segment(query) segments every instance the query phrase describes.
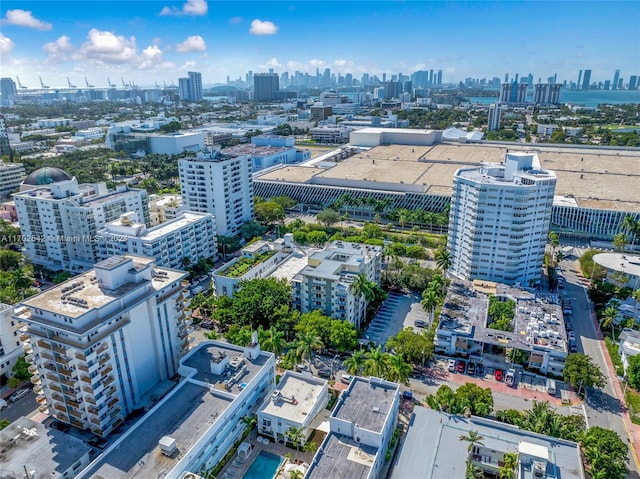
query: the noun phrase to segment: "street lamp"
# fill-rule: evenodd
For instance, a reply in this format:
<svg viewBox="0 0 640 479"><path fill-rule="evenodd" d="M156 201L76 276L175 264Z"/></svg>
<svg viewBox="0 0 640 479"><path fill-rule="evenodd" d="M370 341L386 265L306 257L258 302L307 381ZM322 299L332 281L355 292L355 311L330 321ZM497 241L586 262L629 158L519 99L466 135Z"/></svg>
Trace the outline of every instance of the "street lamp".
<svg viewBox="0 0 640 479"><path fill-rule="evenodd" d="M338 359L339 355L337 354L332 358L331 362L330 371L330 378L333 379L334 377L333 371L334 367L334 364L337 357Z"/></svg>

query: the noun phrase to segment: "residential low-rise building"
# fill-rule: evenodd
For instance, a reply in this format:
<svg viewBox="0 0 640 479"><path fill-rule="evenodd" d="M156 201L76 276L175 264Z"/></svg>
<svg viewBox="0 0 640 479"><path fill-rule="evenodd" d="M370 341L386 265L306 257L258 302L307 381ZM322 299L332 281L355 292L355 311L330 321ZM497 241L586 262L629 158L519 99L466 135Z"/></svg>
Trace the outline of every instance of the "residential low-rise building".
<svg viewBox="0 0 640 479"><path fill-rule="evenodd" d="M498 477L506 454L514 454L518 457L514 477L525 479L543 478L548 479L582 479L586 477L583 468L579 444L573 442L527 431L511 425L483 418L458 416L418 406L414 408L404 443L394 464L390 479L401 479L422 477L429 478L454 478L465 477L468 462L483 472L485 477ZM461 438L469 436L469 432L475 432L483 439L474 445Z"/></svg>
<svg viewBox="0 0 640 479"><path fill-rule="evenodd" d="M637 290L640 286L640 255L624 253L610 252L608 253L600 253L593 256L593 261L606 270L606 277L607 281L615 284L619 287L629 287Z"/></svg>
<svg viewBox="0 0 640 479"><path fill-rule="evenodd" d="M376 479L380 477L388 446L396 426L400 400L400 388L398 384L389 382L373 377L368 378L354 377L346 390L342 392L329 420L330 431L318 449L304 479Z"/></svg>
<svg viewBox="0 0 640 479"><path fill-rule="evenodd" d="M369 282L379 285L381 272L382 258L382 247L341 241L335 241L322 250L309 255L308 263L292 280L293 294L293 306L303 313L318 310L327 316L351 322L357 329L365 318L367 302L364 295L354 291L353 283L360 274Z"/></svg>
<svg viewBox="0 0 640 479"><path fill-rule="evenodd" d="M265 401L257 412L257 427L260 434L271 437L276 442L294 441L287 433L292 428L303 431L303 436L299 438L300 444L304 445L313 431L311 426L319 412L325 408L329 400L328 385L327 381L307 374L302 374L286 370L273 393Z"/></svg>
<svg viewBox="0 0 640 479"><path fill-rule="evenodd" d="M182 210L182 199L180 195L166 194L164 195L154 195L150 196L149 204L150 226L156 226L169 220L175 219Z"/></svg>
<svg viewBox="0 0 640 479"><path fill-rule="evenodd" d="M104 437L124 422L125 417L139 407L145 394L159 382L170 379L177 373L180 359L188 351L190 318L186 317L185 272L156 266L151 258L132 256L115 256L95 264L93 269L21 302L16 309L14 316L24 347L37 403L60 421Z"/></svg>
<svg viewBox="0 0 640 479"><path fill-rule="evenodd" d="M24 165L17 163L6 163L0 162L0 198L5 198L9 197L11 193L18 191L21 183L26 177Z"/></svg>
<svg viewBox="0 0 640 479"><path fill-rule="evenodd" d="M454 279L449 286L439 318L435 336L435 352L451 356L460 356L482 361L483 354L493 347L517 349L526 353L526 366L543 374L562 375L568 352L568 343L559 297L550 294L544 297L520 289L497 283L479 280L472 282ZM514 301L514 318L511 323L510 331L494 329L490 325L489 311L490 297L495 297L499 301Z"/></svg>
<svg viewBox="0 0 640 479"><path fill-rule="evenodd" d="M78 479L118 478L123 479L147 479L152 478L177 479L188 476L187 471L197 473L212 468L223 458L242 434L246 426L241 419L248 415L270 395L275 385L275 359L272 353L261 351L255 334L252 343L244 348L219 341L204 341L182 358L179 371L182 378L178 385L108 449L98 460L78 475Z"/></svg>
<svg viewBox="0 0 640 479"><path fill-rule="evenodd" d="M196 263L202 259L216 258L217 252L215 225L215 218L207 213L185 212L181 213L174 219L157 226L148 229L139 219L135 212L128 212L120 216L118 220L108 223L96 233L97 251L97 256L100 261L114 255L134 254L154 258L157 265L176 269L183 268Z"/></svg>
<svg viewBox="0 0 640 479"><path fill-rule="evenodd" d="M619 346L618 351L621 357L621 360L626 374L629 363L629 359L640 354L640 332L625 327L620 334L619 339Z"/></svg>

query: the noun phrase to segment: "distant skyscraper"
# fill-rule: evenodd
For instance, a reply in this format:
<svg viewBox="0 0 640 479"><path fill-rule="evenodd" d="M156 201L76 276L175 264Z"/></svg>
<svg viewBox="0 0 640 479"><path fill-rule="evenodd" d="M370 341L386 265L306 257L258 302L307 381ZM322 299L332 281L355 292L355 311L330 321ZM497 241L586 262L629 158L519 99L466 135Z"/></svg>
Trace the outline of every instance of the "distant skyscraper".
<svg viewBox="0 0 640 479"><path fill-rule="evenodd" d="M607 91L610 90L611 86L611 84L610 80L605 80L604 83L603 90Z"/></svg>
<svg viewBox="0 0 640 479"><path fill-rule="evenodd" d="M437 73L437 85L442 85L442 71L440 68Z"/></svg>
<svg viewBox="0 0 640 479"><path fill-rule="evenodd" d="M275 98L275 94L279 89L279 77L277 73L273 74L265 73L260 74L255 74L253 78L254 84L254 101L273 101Z"/></svg>
<svg viewBox="0 0 640 479"><path fill-rule="evenodd" d="M581 89L582 83L582 77L583 71L581 70L579 70L579 75L577 83L577 89Z"/></svg>
<svg viewBox="0 0 640 479"><path fill-rule="evenodd" d="M631 75L629 78L629 82L628 89L631 90L636 90L637 88L637 82L638 76L636 75Z"/></svg>
<svg viewBox="0 0 640 479"><path fill-rule="evenodd" d="M488 117L488 131L496 131L500 129L501 115L501 107L499 103L494 103L489 106Z"/></svg>
<svg viewBox="0 0 640 479"><path fill-rule="evenodd" d="M13 101L17 96L17 90L15 82L10 78L4 77L0 79L0 95L2 100L7 101Z"/></svg>
<svg viewBox="0 0 640 479"><path fill-rule="evenodd" d="M203 92L201 72L188 72L189 83L190 93L190 100L195 102L196 101L202 101L202 90Z"/></svg>
<svg viewBox="0 0 640 479"><path fill-rule="evenodd" d="M429 85L433 85L434 83L434 71L435 70L431 69L429 71Z"/></svg>
<svg viewBox="0 0 640 479"><path fill-rule="evenodd" d="M536 84L534 90L534 97L533 101L537 104L559 104L560 102L559 97L562 84L554 84L548 83L546 84Z"/></svg>
<svg viewBox="0 0 640 479"><path fill-rule="evenodd" d="M513 82L507 83L502 83L500 90L500 103L510 103L514 104L519 103L526 103L527 84L521 84L514 80Z"/></svg>
<svg viewBox="0 0 640 479"><path fill-rule="evenodd" d="M613 80L612 87L613 90L617 90L618 89L618 85L620 74L620 70L616 68Z"/></svg>
<svg viewBox="0 0 640 479"><path fill-rule="evenodd" d="M189 101L189 96L190 92L189 85L189 80L187 77L183 77L178 79L178 93L181 100L185 101Z"/></svg>
<svg viewBox="0 0 640 479"><path fill-rule="evenodd" d="M590 88L590 81L591 71L590 69L588 70L584 70L584 73L582 85L582 90L589 90Z"/></svg>

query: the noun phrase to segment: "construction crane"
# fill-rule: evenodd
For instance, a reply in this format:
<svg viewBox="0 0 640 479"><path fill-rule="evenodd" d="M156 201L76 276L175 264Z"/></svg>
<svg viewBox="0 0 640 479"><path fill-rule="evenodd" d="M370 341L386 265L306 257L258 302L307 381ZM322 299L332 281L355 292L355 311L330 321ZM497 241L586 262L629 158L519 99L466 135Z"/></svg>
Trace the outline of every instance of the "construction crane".
<svg viewBox="0 0 640 479"><path fill-rule="evenodd" d="M17 78L17 82L19 86L20 89L24 90L28 89L28 87L22 84L21 83L19 77L15 77Z"/></svg>
<svg viewBox="0 0 640 479"><path fill-rule="evenodd" d="M85 83L87 88L94 88L94 85L90 84L89 83L86 76L83 78L85 79Z"/></svg>
<svg viewBox="0 0 640 479"><path fill-rule="evenodd" d="M42 90L43 89L48 90L50 87L44 84L40 75L39 78Z"/></svg>
<svg viewBox="0 0 640 479"><path fill-rule="evenodd" d="M72 84L70 81L69 77L67 75L67 79L68 85L70 89L74 89L78 87L77 86Z"/></svg>
<svg viewBox="0 0 640 479"><path fill-rule="evenodd" d="M115 88L116 86L116 84L112 83L109 78L110 77L107 77L108 83L109 88Z"/></svg>
<svg viewBox="0 0 640 479"><path fill-rule="evenodd" d="M158 82L156 80L155 82L155 87L158 88L159 88Z"/></svg>
<svg viewBox="0 0 640 479"><path fill-rule="evenodd" d="M121 79L121 80L123 87L127 87L130 86L127 82L126 84L124 80L122 76Z"/></svg>

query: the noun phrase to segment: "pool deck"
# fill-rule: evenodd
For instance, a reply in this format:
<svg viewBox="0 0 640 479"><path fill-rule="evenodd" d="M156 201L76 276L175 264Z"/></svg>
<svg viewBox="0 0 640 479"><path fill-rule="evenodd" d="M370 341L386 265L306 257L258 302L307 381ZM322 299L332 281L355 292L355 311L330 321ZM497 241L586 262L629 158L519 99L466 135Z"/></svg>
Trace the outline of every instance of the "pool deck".
<svg viewBox="0 0 640 479"><path fill-rule="evenodd" d="M287 447L283 444L271 441L266 445L257 441L257 429L254 429L244 441L249 442L252 446L251 452L246 459L242 459L236 454L219 473L218 477L222 479L241 479L248 470L260 451L264 451L284 457L291 456L290 459L286 459L280 467L280 472L288 461L298 461L310 464L315 453L311 451L305 452L301 450L299 451ZM312 440L319 446L322 440L314 440L312 435ZM284 478L284 474L279 473L276 479Z"/></svg>

